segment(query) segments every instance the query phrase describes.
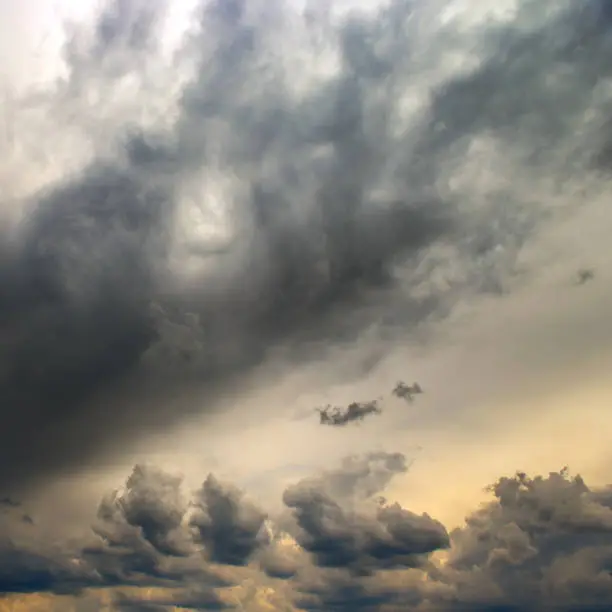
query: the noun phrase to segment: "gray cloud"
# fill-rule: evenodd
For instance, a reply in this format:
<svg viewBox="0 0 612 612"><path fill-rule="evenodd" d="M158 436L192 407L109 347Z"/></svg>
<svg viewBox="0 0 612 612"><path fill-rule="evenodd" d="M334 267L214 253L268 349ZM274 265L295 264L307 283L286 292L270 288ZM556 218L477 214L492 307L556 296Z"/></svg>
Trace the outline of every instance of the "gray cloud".
<svg viewBox="0 0 612 612"><path fill-rule="evenodd" d="M423 556L448 545L448 536L444 527L427 515L419 516L403 509L397 505L379 508L371 513L344 510L336 501L317 491L293 488L286 492L284 498L286 504L294 510L297 522L301 530L296 536L298 543L306 550L314 555L318 565L325 567L347 568L356 573L368 573L375 570L403 567L417 567L424 563Z"/></svg>
<svg viewBox="0 0 612 612"><path fill-rule="evenodd" d="M63 465L84 456L100 442L110 442L104 432L109 410L117 420L113 434L145 424L147 411L124 418L127 396L143 394L134 404L153 404L136 372L141 369L169 393L190 383L222 378L260 360L269 345L312 328L308 321L319 321L322 338L337 333L328 315L367 290L380 286L393 259L400 253L415 253L446 230L441 209L433 203L384 203L375 210L365 201L366 184L355 180L354 154L363 156L362 164L371 165L366 137L354 141L361 128L361 111L345 126L346 114L311 101L274 100L288 83L266 86L261 99L243 98L249 82L260 77L255 65L269 50L248 45L255 26L231 19L225 8L204 10L198 46L222 25L227 36L214 41L212 57L201 56L194 80L187 85L180 103L180 114L172 134L157 137L122 125L118 160L105 160L102 154L74 177L63 179L35 197L28 217L1 267L5 288L0 309L9 341L3 345L3 384L8 426L0 446L11 458L12 469L0 468L0 480L31 478L43 466ZM236 179L230 198L234 229L230 255L214 257L215 273L192 279L188 286L178 286L167 274L172 218L179 213L181 191L214 163L208 150L213 142L222 147L218 164ZM147 7L119 1L101 14L90 41L67 47L71 79L58 94L76 104L93 85L113 87L120 75L134 72L138 54L144 53L151 35L137 24L153 24ZM196 354L179 344L179 352L167 351L188 316L198 321ZM303 114L314 114L312 120L330 124L314 141ZM325 94L329 99L346 97L344 80ZM281 174L269 176L267 168L276 166ZM108 67L119 61L119 76ZM326 149L322 160L315 159L320 148ZM118 18L127 11L134 19ZM61 445L48 443L61 438Z"/></svg>
<svg viewBox="0 0 612 612"><path fill-rule="evenodd" d="M571 478L563 471L548 476L531 478L522 473L512 478L502 478L492 488L497 501L467 517L465 527L451 534L453 548L448 565L441 571L441 579L453 585L453 602L446 602L448 609L469 605L484 606L505 605L527 610L553 608L562 610L601 609L610 605L612 594L610 573L612 512L609 491L591 491L580 477Z"/></svg>
<svg viewBox="0 0 612 612"><path fill-rule="evenodd" d="M116 605L118 609L165 609L172 606L194 609L223 609L227 607L216 590L234 584L236 579L229 579L217 568L246 566L251 559L271 577L287 580L309 567L311 557L326 568L331 557L297 536L303 550L285 549L279 539L265 534L264 522L268 516L245 498L243 493L228 485L221 485L211 474L189 498L183 490L181 478L151 466L137 465L121 488L103 497L93 529L93 539L88 542L48 542L38 530L23 537L10 528L0 550L0 593L43 592L80 595L93 588L118 590ZM402 454L372 453L364 457L348 457L339 468L303 481L286 492L285 501L298 517L297 525L303 526L313 521L303 520L307 504L299 504L316 489L324 496L332 496L340 517L354 535L354 546L347 546L354 558L353 572L359 575L398 565L421 565L420 557L435 547L435 542L446 537L444 528L428 517L415 515L397 506L380 506L376 496L395 475L407 471L406 460ZM127 587L149 589L153 587L169 589L165 595L149 594L146 599L120 591ZM356 512L348 507L358 503L367 504L372 503ZM318 536L311 528L308 536L313 540ZM328 533L330 544L338 534Z"/></svg>
<svg viewBox="0 0 612 612"><path fill-rule="evenodd" d="M103 500L99 506L98 515L102 524L97 529L97 533L108 541L112 541L133 529L138 531L144 540L153 546L159 553L172 556L186 556L189 552L186 543L181 541L181 530L187 509L187 504L182 498L181 486L183 481L180 477L167 474L152 467L137 465L128 479L123 493L115 492Z"/></svg>
<svg viewBox="0 0 612 612"><path fill-rule="evenodd" d="M348 572L350 566L323 568L317 573L295 573L292 579L298 593L296 604L304 610L431 610L452 612L462 610L516 610L525 611L551 609L573 612L579 610L603 610L610 606L611 588L610 569L611 549L609 540L612 506L609 488L593 490L579 476L570 477L566 469L543 477L520 473L513 477L503 477L490 487L494 500L470 513L462 526L449 533L449 547L443 564L432 558L420 568L405 572L396 578L382 566L376 574L363 576ZM328 503L328 511L318 515L339 539L348 532L339 528ZM429 550L444 549L432 540ZM368 525L362 525L361 535L368 533Z"/></svg>
<svg viewBox="0 0 612 612"><path fill-rule="evenodd" d="M268 515L243 498L243 494L237 489L222 485L210 474L196 495L195 506L197 510L190 520L190 525L195 528L199 539L203 544L211 560L218 563L230 565L245 565L257 549L267 544L267 539L263 524Z"/></svg>
<svg viewBox="0 0 612 612"><path fill-rule="evenodd" d="M93 525L96 541L81 547L76 554L86 568L93 568L96 579L87 586L102 588L131 586L136 587L161 587L187 589L211 589L229 584L206 564L190 538L184 524L182 532L175 535L175 540L170 547L167 535L161 548L147 538L157 541L160 537L150 529L130 525L120 517L111 518L105 513L107 502L103 501L102 524ZM158 496L153 493L146 501L142 500L139 505L139 524L144 525L158 524L157 530L179 529L172 520L160 517L160 506L166 503L163 490L158 491Z"/></svg>
<svg viewBox="0 0 612 612"><path fill-rule="evenodd" d="M319 410L321 424L337 427L341 427L353 422L363 421L365 417L369 415L381 414L382 410L379 406L377 400L365 402L352 402L344 409L337 407L328 406Z"/></svg>
<svg viewBox="0 0 612 612"><path fill-rule="evenodd" d="M7 532L0 540L0 594L47 592L57 594L79 594L89 589L154 588L178 589L177 602L172 604L174 595L169 595L166 602L158 602L159 606L181 605L181 599L212 603L217 602L216 610L222 607L214 589L232 585L207 563L190 534L185 514L188 508L187 500L183 501L180 478L150 466L135 466L123 489L105 496L100 503L97 522L92 526L93 537L84 541L54 543L35 526L25 535L16 534L14 525L6 525ZM129 598L120 605L128 609Z"/></svg>
<svg viewBox="0 0 612 612"><path fill-rule="evenodd" d="M463 295L481 291L503 292L523 247L555 210L550 182L605 178L606 166L594 162L607 145L604 130L609 37L607 10L601 2L539 3L524 0L512 20L469 30L430 22L431 31L415 26L428 8L399 0L371 15L331 22L322 12L300 16L283 3L207 3L168 71L160 65L159 31L165 20L165 4L118 0L104 8L91 28L76 28L64 52L69 77L27 101L57 124L57 135L79 134L85 151L82 163L28 196L22 223L3 232L0 248L0 333L0 385L4 426L0 435L0 489L33 485L37 479L117 450L145 430L170 425L197 410L281 344L294 360L317 356L326 344L351 341L372 325L395 336L447 313ZM480 147L494 148L490 159L504 159L506 182L481 190L469 177ZM214 237L200 237L187 219L193 209L214 221L218 199L222 202L223 222L200 224L225 228ZM324 52L340 67L334 76L316 76L309 69ZM138 124L130 99L150 113L164 92L175 102L160 101L155 120ZM472 62L446 77L444 59L449 52ZM407 119L401 104L431 94ZM120 97L128 76L138 83L137 95ZM201 400L167 402L191 390L201 393Z"/></svg>
<svg viewBox="0 0 612 612"><path fill-rule="evenodd" d="M393 476L406 471L405 458L399 454L374 453L366 456L347 459L343 469L328 472L317 479L305 480L287 489L284 495L284 502L293 512L297 527L292 532L298 544L311 555L312 563L324 573L313 576L299 571L293 573L297 594L297 605L304 610L374 610L392 599L389 594L372 591L367 581L375 575L390 569L422 568L429 565L429 555L438 550L445 550L449 545L448 533L443 525L426 514L418 515L403 508L398 504L388 504L379 497Z"/></svg>
<svg viewBox="0 0 612 612"><path fill-rule="evenodd" d="M2 547L0 567L0 593L31 593L51 591L61 594L76 593L95 582L94 576L84 575L69 564L67 560L59 560L33 551L21 549L10 542L2 542Z"/></svg>
<svg viewBox="0 0 612 612"><path fill-rule="evenodd" d="M319 577L315 580L305 580L300 583L300 589L296 598L296 605L301 609L310 612L321 612L329 610L335 612L347 612L351 610L366 612L377 610L419 610L424 598L420 590L410 583L390 588L374 580L364 578L357 580L343 572L337 571L333 573L328 572L323 577Z"/></svg>
<svg viewBox="0 0 612 612"><path fill-rule="evenodd" d="M379 499L393 477L407 470L402 454L375 453L347 459L342 466L288 487L284 498L294 523L272 516L273 529L292 534L295 543L283 542L280 532L270 538L256 539L266 514L252 506L238 491L209 477L201 490L193 493L195 525L200 527L199 533L189 529L188 515L178 527L177 500L178 479L155 468L136 467L122 490L102 500L99 522L94 526L95 541L89 543L51 542L43 533L0 534L0 593L32 593L81 594L85 606L91 601L86 589L112 589L117 610L164 610L173 606L201 610L231 608L218 589L238 584L240 577L226 572L255 561L243 571L262 570L280 585L289 586L293 604L304 610L411 610L428 611L553 609L568 612L603 610L612 605L610 562L612 558L612 488L591 489L580 476L571 477L566 469L544 476L531 477L523 473L501 478L488 488L493 499L470 512L462 526L449 533L437 520ZM166 531L180 528L191 538L191 552L179 555L153 544L161 540L167 542ZM164 587L168 590L145 593L122 592L127 587ZM207 512L206 530L200 515ZM221 535L230 543L219 546Z"/></svg>
<svg viewBox="0 0 612 612"><path fill-rule="evenodd" d="M414 401L414 396L423 393L421 386L416 382L411 385L405 383L400 381L393 389L392 393L395 397L404 399L406 402L411 403Z"/></svg>

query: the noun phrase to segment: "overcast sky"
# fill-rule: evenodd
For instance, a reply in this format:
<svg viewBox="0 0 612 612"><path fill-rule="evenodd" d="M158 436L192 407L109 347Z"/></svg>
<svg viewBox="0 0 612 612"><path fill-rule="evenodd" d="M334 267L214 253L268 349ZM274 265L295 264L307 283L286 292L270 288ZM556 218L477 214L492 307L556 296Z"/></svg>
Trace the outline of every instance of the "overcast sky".
<svg viewBox="0 0 612 612"><path fill-rule="evenodd" d="M0 0L0 150L0 610L288 610L326 611L599 610L612 606L612 484L612 383L612 301L609 241L611 184L612 12L605 0L510 0L494 4L455 0L364 2L337 0L111 0L95 3ZM376 400L381 409L340 427L322 424L315 409ZM424 390L410 402L391 393L399 380Z"/></svg>

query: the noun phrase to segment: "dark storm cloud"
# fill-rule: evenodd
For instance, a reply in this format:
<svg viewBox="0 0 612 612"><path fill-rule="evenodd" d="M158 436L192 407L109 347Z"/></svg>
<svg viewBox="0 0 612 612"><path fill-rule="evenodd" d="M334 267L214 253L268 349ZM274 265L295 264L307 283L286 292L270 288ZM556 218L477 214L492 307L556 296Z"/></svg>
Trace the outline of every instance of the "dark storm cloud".
<svg viewBox="0 0 612 612"><path fill-rule="evenodd" d="M2 390L5 410L0 441L4 452L15 453L14 458L0 461L0 482L40 469L40 461L53 461L58 445L68 445L77 432L69 426L93 392L118 379L135 363L155 335L147 309L151 286L148 243L159 224L164 197L153 190L142 191L142 184L134 174L115 169L95 168L80 180L55 191L42 199L24 231L24 242L18 254L19 265L8 280L0 305L4 327ZM25 437L15 445L17 432Z"/></svg>
<svg viewBox="0 0 612 612"><path fill-rule="evenodd" d="M312 582L304 581L300 584L300 589L295 602L298 609L310 612L348 612L355 610L362 612L373 612L381 610L397 612L408 610L420 610L419 605L423 603L424 599L418 588L410 587L405 584L399 587L391 587L365 579L357 580L346 573L338 572L332 573L328 572L324 577Z"/></svg>
<svg viewBox="0 0 612 612"><path fill-rule="evenodd" d="M39 195L2 268L5 289L0 299L0 312L4 334L2 388L6 413L0 447L0 484L20 482L95 453L101 443L114 444L117 437L148 425L152 400L140 386L143 380L135 374L145 353L157 347L142 374L150 381L166 382L168 396L190 381L219 380L263 359L267 347L287 337L320 327L320 336L338 335L328 316L353 299L356 309L370 290L388 285L391 264L399 255L411 256L449 227L438 202L382 202L375 209L367 202L368 176L380 165L362 128L361 87L348 75L323 96L334 101L329 110L315 99L293 103L282 97L283 83L266 84L260 99L248 95L248 85L259 77L254 64L261 59L259 47L247 44L255 26L243 25L236 14L218 5L204 12L202 33L193 51L209 37L217 46L210 59L204 52L195 80L186 87L174 138L140 133L127 126L126 148L115 162L94 161L88 168ZM220 258L214 275L195 279L186 287L164 281L173 214L177 213L180 184L209 165L209 145L220 145L227 172L246 185L246 193L235 205L236 234L229 263ZM122 1L101 16L91 45L70 47L69 66L80 89L65 94L78 101L85 87L104 79L112 91L114 77L100 71L106 57L129 58L135 44L141 52L146 32L134 33L121 17L131 4ZM173 353L170 339L160 335L166 322L179 328L187 316L197 319L200 343L195 354L183 346ZM305 116L327 127L316 138ZM348 114L339 106L351 92L350 101L358 106ZM138 408L126 415L126 397L135 397ZM227 32L217 42L212 27L220 23ZM154 421L169 422L178 417L162 411ZM326 147L326 160L314 160L317 147ZM278 166L277 176L266 176L266 167ZM313 193L304 193L304 175ZM369 318L353 325L354 334ZM260 24L257 36L264 37L266 29Z"/></svg>
<svg viewBox="0 0 612 612"><path fill-rule="evenodd" d="M337 469L330 469L317 476L305 478L285 491L285 501L291 510L289 518L277 519L282 528L296 537L310 537L300 526L300 515L305 511L323 509L326 501L336 509L338 516L343 515L343 508L359 506L365 502L370 502L369 517L381 501L380 492L384 490L394 477L408 471L408 462L405 456L400 453L372 452L361 456L350 456L345 458ZM279 578L288 578L296 574L304 561L303 556L291 548L284 547L274 536L269 545L256 559L269 576ZM309 523L308 516L304 516L305 521Z"/></svg>
<svg viewBox="0 0 612 612"><path fill-rule="evenodd" d="M258 549L268 544L264 526L267 515L254 505L243 498L243 494L235 488L222 485L213 475L209 475L202 487L197 493L194 502L197 511L190 517L190 525L196 530L198 539L204 546L210 560L217 563L229 565L246 565L250 558Z"/></svg>
<svg viewBox="0 0 612 612"><path fill-rule="evenodd" d="M347 612L351 610L364 611L380 610L382 605L389 604L390 599L388 594L374 592L363 585L345 576L329 576L322 584L314 585L298 595L296 603L300 610L305 610L309 612Z"/></svg>
<svg viewBox="0 0 612 612"><path fill-rule="evenodd" d="M341 471L329 473L318 482L308 479L290 487L284 492L283 501L292 510L298 529L294 536L299 545L313 556L314 562L321 567L346 568L358 575L366 575L381 569L404 567L418 567L424 563L427 555L435 550L448 547L448 534L442 525L427 515L416 515L396 505L382 505L374 503L369 507L359 503L348 507L341 487L333 486ZM350 487L354 500L366 501L379 493L390 478L378 479L379 486L362 488L362 482L371 477L371 469L360 472L360 478ZM369 469L377 461L392 462L397 458L390 455L364 457L362 461ZM347 482L355 474L348 471ZM394 469L389 476L400 471Z"/></svg>
<svg viewBox="0 0 612 612"><path fill-rule="evenodd" d="M443 565L432 558L422 568L420 577L407 574L395 581L384 577L390 572L380 571L371 576L352 575L343 569L327 569L320 575L294 574L293 582L299 594L296 603L304 610L412 610L426 611L509 610L527 612L552 609L568 612L604 610L612 606L612 541L610 537L612 522L612 496L609 488L593 490L579 477L570 477L566 470L546 476L529 477L525 474L502 478L490 487L495 500L469 514L464 525L450 533L448 554ZM338 528L329 508L318 517L325 517L328 527L336 526L334 538L341 538L347 532ZM367 533L367 525L363 525L363 534Z"/></svg>
<svg viewBox="0 0 612 612"><path fill-rule="evenodd" d="M113 602L117 610L162 610L174 607L201 610L219 610L228 608L217 592L217 588L232 585L208 565L207 558L222 564L241 565L254 556L261 568L277 579L290 579L310 567L309 557L318 560L328 572L324 558L306 544L305 550L285 554L283 568L270 540L259 536L266 515L244 499L241 493L209 476L200 490L193 493L188 520L184 520L185 506L180 489L180 479L150 466L136 466L122 488L103 498L94 530L97 541L83 547L45 547L42 539L2 547L0 582L3 592L22 592L79 593L88 588L120 589ZM396 565L422 565L420 557L427 554L446 533L442 527L427 517L419 517L397 506L378 507L375 501L370 513L357 514L348 508L344 512L350 520L360 567L354 565L352 574L326 576L326 588L300 580L304 602L320 597L326 603L343 602L364 610L366 605L385 601L384 595L370 593L359 582L361 576ZM285 501L317 488L322 495L334 495L339 509L354 502L370 500L385 487L393 476L406 470L406 460L401 454L373 453L362 457L348 457L341 467L299 484L289 490ZM168 534L182 526L185 534L195 536L193 544L204 544L204 551L176 552L167 548ZM124 587L151 589L167 587L166 592L121 593ZM339 541L337 530L330 525L329 539Z"/></svg>
<svg viewBox="0 0 612 612"><path fill-rule="evenodd" d="M424 555L448 546L448 536L444 527L427 515L416 515L396 505L380 508L371 513L344 510L336 501L317 491L291 489L284 494L285 503L294 510L301 532L296 537L299 544L306 550L314 555L316 563L322 567L346 568L358 574L366 574L376 570L404 567L418 567L425 562Z"/></svg>
<svg viewBox="0 0 612 612"><path fill-rule="evenodd" d="M127 481L124 492L116 492L103 500L99 507L98 515L104 527L98 527L98 533L110 541L115 537L108 529L134 528L140 532L143 538L160 553L172 556L184 556L189 552L185 541L181 542L180 531L187 509L187 502L183 500L181 491L182 479L178 476L168 474L149 466L137 465Z"/></svg>
<svg viewBox="0 0 612 612"><path fill-rule="evenodd" d="M104 497L100 504L97 522L92 526L93 540L83 543L48 544L46 534L36 531L20 536L11 525L7 525L7 534L0 534L0 594L47 592L58 594L78 594L87 589L155 588L179 589L178 593L158 602L159 606L187 606L187 601L194 601L189 606L197 609L197 602L210 605L217 601L217 607L200 609L221 609L221 604L215 594L215 588L232 585L211 568L190 534L185 516L188 505L181 488L181 479L151 466L136 466L122 489ZM240 537L240 532L229 536Z"/></svg>
<svg viewBox="0 0 612 612"><path fill-rule="evenodd" d="M181 477L166 473L152 466L136 466L122 489L102 499L98 513L99 521L92 527L100 542L82 549L80 557L95 569L105 586L163 586L182 589L180 597L202 598L215 587L229 585L226 581L210 569L208 561L224 565L243 565L257 548L265 546L266 540L257 537L265 516L251 504L244 500L238 490L220 485L211 474L201 487L190 499L183 490Z"/></svg>
<svg viewBox="0 0 612 612"><path fill-rule="evenodd" d="M72 568L67 560L63 562L35 552L22 550L6 542L2 542L0 556L0 594L15 593L21 593L54 592L60 594L77 593L94 582L94 577L82 575L77 568Z"/></svg>
<svg viewBox="0 0 612 612"><path fill-rule="evenodd" d="M141 80L144 101L159 94L165 84L151 84L165 4L118 0L102 10L91 32L77 30L65 52L70 77L43 98L58 117L83 127L95 153L86 167L49 185L29 202L27 219L0 244L0 389L3 427L0 436L0 489L32 485L36 479L115 450L141 432L172 424L210 400L168 403L194 385L203 394L214 392L266 358L268 349L284 342L293 358L314 357L325 343L352 340L370 325L403 330L448 311L460 291L500 288L522 245L544 214L531 200L509 208L513 193L467 208L463 198L439 187L471 137L491 133L501 142L516 144L533 168L560 155L576 121L597 106L593 91L609 72L608 31L599 15L601 4L573 3L524 30L537 3L524 2L515 21L480 32L474 40L483 63L468 75L451 78L435 91L423 125L396 133L399 101L413 81L442 61L432 50L431 66L424 65L411 19L420 6L399 1L371 16L333 24L313 12L303 19L282 3L214 2L200 9L198 30L186 38L181 54L195 69L181 91L176 118L154 129L107 114L108 105L130 76ZM231 229L227 239L176 238L174 228L192 197L201 209L213 209L209 196L191 193L214 169L229 185L222 197ZM301 86L317 53L329 47L337 52L339 73ZM430 278L451 263L466 268L437 287ZM460 49L461 36L441 29L439 49ZM303 45L309 60L299 65L297 56L277 52L289 43ZM184 280L176 270L195 260L202 271ZM451 255L443 260L427 254L442 243ZM577 137L572 152L590 154L586 142Z"/></svg>
<svg viewBox="0 0 612 612"><path fill-rule="evenodd" d="M87 589L166 588L165 594L148 594L145 601L136 595L119 594L115 603L119 609L164 609L171 606L205 610L227 608L218 595L217 588L233 585L208 562L229 566L242 566L252 559L273 577L287 579L308 566L313 550L294 551L281 558L273 548L280 543L262 534L266 514L244 498L244 494L229 485L222 485L211 475L189 499L183 492L180 478L153 467L136 465L122 488L104 497L100 503L97 522L93 526L94 541L79 546L69 543L49 544L38 534L28 534L29 539L11 539L5 539L0 554L0 585L3 593L48 592L58 594L78 594ZM374 502L374 513L357 515L346 509L346 517L352 517L354 533L358 541L361 568L352 568L360 574L400 563L405 566L411 554L410 565L430 547L428 530L437 525L397 507L378 508ZM406 471L406 461L402 454L373 453L362 457L348 457L341 467L299 484L288 494L294 496L298 490L311 491L314 486L323 494L334 495L336 502L344 505L369 499L386 486L394 475ZM387 537L374 525L376 521L388 532Z"/></svg>
<svg viewBox="0 0 612 612"><path fill-rule="evenodd" d="M591 489L579 476L571 477L566 470L535 478L519 472L515 477L502 477L489 488L494 499L470 513L462 526L450 533L435 519L377 499L394 474L405 472L404 456L380 453L347 459L342 467L289 487L284 498L296 521L282 528L293 534L299 549L276 538L255 540L263 515L232 488L209 481L208 501L202 502L202 491L194 493L193 502L206 506L210 523L218 520L224 537L239 544L224 556L234 570L251 558L271 577L292 588L293 604L307 611L350 611L411 610L443 612L509 610L525 612L553 609L568 612L604 610L612 606L612 488ZM103 526L95 525L96 542L81 547L66 543L47 544L45 533L19 540L0 533L0 593L78 594L89 588L112 589L119 610L182 608L208 611L227 608L218 589L238 584L239 578L223 578L222 566L210 566L207 557L222 556L207 528L204 554L195 547L205 538L195 537L191 555L176 556L152 545L161 532L175 529L178 521L172 509L177 507L177 478L154 468L136 467L121 493L102 499L100 516ZM222 519L209 506L226 507L230 498L229 520ZM125 587L166 590L122 592ZM184 535L196 535L183 520Z"/></svg>
<svg viewBox="0 0 612 612"><path fill-rule="evenodd" d="M569 610L588 610L603 609L612 605L612 513L609 490L592 491L580 477L571 478L563 471L548 476L531 478L522 473L512 478L501 478L492 488L496 501L467 517L465 526L451 534L453 545L448 565L441 570L441 579L453 586L451 601L443 603L449 610L460 609L468 605L483 606L507 605L526 610L550 609Z"/></svg>

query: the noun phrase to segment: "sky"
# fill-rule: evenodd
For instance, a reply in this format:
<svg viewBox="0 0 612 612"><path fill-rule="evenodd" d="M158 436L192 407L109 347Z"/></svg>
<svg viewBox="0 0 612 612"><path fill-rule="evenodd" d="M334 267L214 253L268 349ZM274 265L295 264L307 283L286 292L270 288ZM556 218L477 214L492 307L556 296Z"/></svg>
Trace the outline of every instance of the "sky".
<svg viewBox="0 0 612 612"><path fill-rule="evenodd" d="M612 416L609 236L611 183L612 13L606 0L509 0L491 5L469 0L187 0L0 1L0 150L0 611L157 612L188 610L299 611L594 611L612 608ZM379 408L337 427L321 422L317 409L355 404ZM423 388L410 402L391 393L400 380Z"/></svg>

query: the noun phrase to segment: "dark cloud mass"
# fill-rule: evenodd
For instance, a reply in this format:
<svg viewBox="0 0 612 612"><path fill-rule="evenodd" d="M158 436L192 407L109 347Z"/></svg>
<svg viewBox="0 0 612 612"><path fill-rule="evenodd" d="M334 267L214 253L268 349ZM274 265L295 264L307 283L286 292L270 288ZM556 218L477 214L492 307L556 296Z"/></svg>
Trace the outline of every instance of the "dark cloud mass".
<svg viewBox="0 0 612 612"><path fill-rule="evenodd" d="M198 512L191 517L190 525L196 530L199 539L209 553L211 561L229 565L245 565L256 550L267 542L263 524L268 516L252 504L244 500L242 493L237 490L222 486L211 474L198 492L195 504Z"/></svg>
<svg viewBox="0 0 612 612"><path fill-rule="evenodd" d="M124 491L115 493L103 500L99 507L98 514L104 525L112 525L115 529L118 525L139 530L143 538L159 552L168 555L183 556L186 552L182 550L179 542L173 540L182 524L187 508L186 502L182 498L180 489L182 479L147 466L137 465L126 483ZM98 529L110 541L113 537L110 532Z"/></svg>
<svg viewBox="0 0 612 612"><path fill-rule="evenodd" d="M175 423L206 402L168 402L194 387L203 399L266 358L270 348L283 344L289 358L310 358L325 344L354 340L371 324L396 333L445 314L464 292L502 290L523 245L553 210L534 194L528 202L507 184L491 194L455 187L474 146L487 138L507 155L509 181L516 170L570 180L581 172L605 173L605 115L600 82L609 76L609 21L603 2L521 2L515 18L468 31L441 24L427 33L426 6L398 0L368 15L332 20L323 9L298 13L290 2L215 2L203 4L170 69L164 69L159 41L167 7L164 3L116 0L104 6L92 27L73 27L64 55L69 75L26 101L51 117L58 136L79 133L87 144L80 169L71 167L27 197L20 223L3 231L0 247L0 390L3 425L0 432L0 490L25 486L76 463L83 465L145 431ZM176 94L177 106L159 112L159 120L141 124L112 104L130 82L138 83L133 99L144 117L164 95ZM466 40L480 63L436 82L428 81L449 54L465 52ZM407 118L402 104L426 91L431 99Z"/></svg>
<svg viewBox="0 0 612 612"><path fill-rule="evenodd" d="M610 493L609 489L591 490L580 477L570 477L566 470L543 477L531 478L525 474L502 478L491 487L495 500L467 515L465 524L448 535L439 523L425 516L419 517L395 506L392 512L402 518L402 544L414 552L425 553L450 548L443 564L430 557L423 570L429 580L408 573L394 582L370 575L351 575L346 565L317 576L302 576L295 584L302 593L298 607L308 610L472 610L503 610L530 611L550 609L568 611L608 609L612 601L610 570ZM338 529L337 520L329 520L336 510L329 505L329 500L319 497L316 503L327 504L327 513L317 514L334 533L334 538L325 548L331 548L335 539L346 545L348 530ZM363 522L358 530L364 542L372 543L367 536L371 523ZM387 549L386 562L394 559L391 549ZM327 558L314 557L326 566Z"/></svg>
<svg viewBox="0 0 612 612"><path fill-rule="evenodd" d="M312 554L317 564L322 567L345 568L358 574L367 574L378 569L421 566L427 554L447 546L448 536L444 527L427 515L420 516L403 509L398 505L361 508L359 503L348 511L342 507L342 494L337 500L326 478L323 482L306 481L287 489L284 495L284 503L293 510L299 530L296 535L296 540L301 547ZM364 499L361 478L368 479L371 475L368 469L354 485L363 495L356 495L356 500L364 502L373 494L381 492L369 489ZM379 458L373 456L366 459L373 463ZM384 456L384 462L393 458Z"/></svg>
<svg viewBox="0 0 612 612"><path fill-rule="evenodd" d="M0 533L0 592L74 594L87 600L89 589L112 589L115 610L170 610L174 607L197 610L239 609L222 592L242 584L247 573L261 569L274 580L275 589L290 584L292 602L286 602L286 610L367 611L400 610L430 611L499 610L531 611L552 609L567 612L606 610L612 606L612 493L610 488L591 489L580 476L571 476L567 469L534 478L523 473L501 478L488 488L493 499L470 513L461 527L448 532L443 525L427 514L416 514L398 504L379 500L390 480L406 471L406 459L400 454L376 453L346 459L342 466L287 487L283 498L290 517L270 516L272 537L258 537L266 514L245 498L243 493L208 476L200 490L194 492L190 503L176 501L184 495L179 478L152 467L136 466L123 489L103 499L90 543L51 542L43 533ZM166 545L168 532L179 531L184 539L180 555Z"/></svg>

